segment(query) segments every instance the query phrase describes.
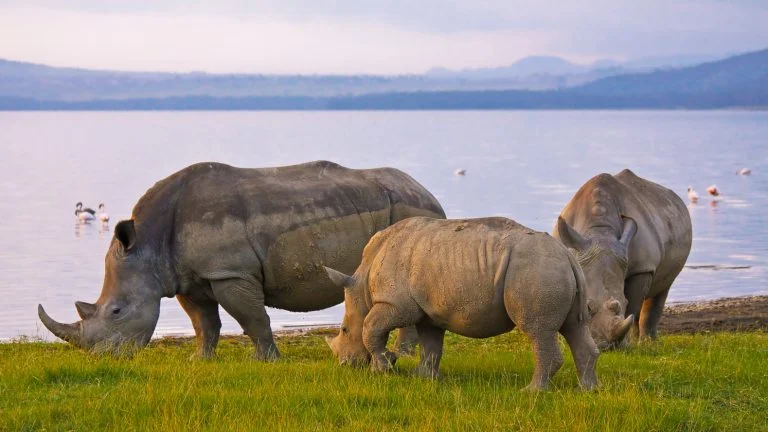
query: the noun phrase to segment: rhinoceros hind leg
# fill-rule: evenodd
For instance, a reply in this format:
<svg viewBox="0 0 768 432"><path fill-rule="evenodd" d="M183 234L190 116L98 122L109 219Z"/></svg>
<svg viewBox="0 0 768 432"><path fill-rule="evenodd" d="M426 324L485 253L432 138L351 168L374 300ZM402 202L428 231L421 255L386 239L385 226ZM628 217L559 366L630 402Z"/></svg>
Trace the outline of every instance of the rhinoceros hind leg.
<svg viewBox="0 0 768 432"><path fill-rule="evenodd" d="M426 378L435 379L439 377L439 367L443 351L443 346L445 329L437 327L424 320L416 326L418 332L419 342L421 346L420 361L419 365L415 372L416 375Z"/></svg>
<svg viewBox="0 0 768 432"><path fill-rule="evenodd" d="M189 297L184 295L177 295L176 297L182 307L191 319L196 335L197 343L198 347L194 357L205 359L209 359L215 357L215 350L220 334L221 324L218 307L218 303L214 301L205 301L193 300Z"/></svg>
<svg viewBox="0 0 768 432"><path fill-rule="evenodd" d="M635 317L640 317L641 309L650 289L652 278L652 273L642 273L631 276L625 281L624 294L627 301L627 305L625 313L625 318L632 314ZM632 329L632 337L636 339L639 335L639 320L635 318Z"/></svg>
<svg viewBox="0 0 768 432"><path fill-rule="evenodd" d="M654 297L648 299L644 302L640 318L640 339L648 338L655 340L657 337L657 328L663 312L666 299L670 289L668 288Z"/></svg>
<svg viewBox="0 0 768 432"><path fill-rule="evenodd" d="M382 303L376 303L371 309L365 319L363 327L363 342L366 348L372 354L372 360L371 364L372 370L379 372L387 372L392 369L397 359L395 354L387 350L386 345L390 332L395 329L404 327L414 324L397 309L390 304Z"/></svg>
<svg viewBox="0 0 768 432"><path fill-rule="evenodd" d="M567 323L560 331L565 338L571 351L577 369L579 382L582 388L586 390L594 389L598 383L596 372L596 365L599 354L599 350L590 334L589 328L586 323Z"/></svg>
<svg viewBox="0 0 768 432"><path fill-rule="evenodd" d="M256 348L254 358L268 361L278 359L280 355L274 340L270 325L270 319L265 310L263 287L258 282L239 279L227 279L223 280L210 281L215 298L221 305L240 325L253 342Z"/></svg>
<svg viewBox="0 0 768 432"><path fill-rule="evenodd" d="M533 346L535 364L533 378L531 382L526 388L526 390L537 391L548 389L551 379L560 368L564 361L558 345L556 331L540 330L528 333Z"/></svg>
<svg viewBox="0 0 768 432"><path fill-rule="evenodd" d="M415 348L419 340L419 337L416 328L413 326L409 326L404 328L400 328L397 334L397 338L395 342L395 352L401 355L413 355L415 352Z"/></svg>

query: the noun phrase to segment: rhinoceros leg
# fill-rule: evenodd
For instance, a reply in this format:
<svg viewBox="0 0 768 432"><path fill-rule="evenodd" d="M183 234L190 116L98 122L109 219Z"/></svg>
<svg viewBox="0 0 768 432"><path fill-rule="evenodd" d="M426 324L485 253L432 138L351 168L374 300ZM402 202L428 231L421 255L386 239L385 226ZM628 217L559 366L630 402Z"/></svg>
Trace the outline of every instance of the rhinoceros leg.
<svg viewBox="0 0 768 432"><path fill-rule="evenodd" d="M280 357L277 346L275 345L270 325L270 319L265 310L264 295L263 289L260 283L254 280L248 281L241 279L228 279L224 280L210 281L215 298L219 303L240 325L253 342L256 349L254 357L259 360L274 360Z"/></svg>
<svg viewBox="0 0 768 432"><path fill-rule="evenodd" d="M583 322L567 322L560 332L565 338L572 353L578 374L579 383L583 389L588 390L595 388L598 383L596 373L596 365L599 354L599 350L591 336L588 325Z"/></svg>
<svg viewBox="0 0 768 432"><path fill-rule="evenodd" d="M624 293L628 303L625 313L625 318L631 314L635 317L640 317L641 309L649 291L652 280L652 273L642 273L629 277L625 282ZM639 335L639 319L635 319L633 324L632 333L632 337L636 339Z"/></svg>
<svg viewBox="0 0 768 432"><path fill-rule="evenodd" d="M405 327L412 324L415 319L411 319L390 304L382 303L375 303L367 315L364 321L362 338L365 346L372 356L371 369L378 372L386 372L392 369L397 359L395 354L387 350L386 345L390 332L395 329Z"/></svg>
<svg viewBox="0 0 768 432"><path fill-rule="evenodd" d="M665 302L669 291L669 287L662 292L655 296L646 300L643 305L640 322L640 338L649 338L653 340L657 339L657 327L663 313Z"/></svg>
<svg viewBox="0 0 768 432"><path fill-rule="evenodd" d="M557 342L557 335L555 331L541 330L529 332L528 334L533 346L535 365L533 379L526 389L534 391L545 390L549 387L550 381L563 364L563 358Z"/></svg>
<svg viewBox="0 0 768 432"><path fill-rule="evenodd" d="M431 379L438 378L439 374L439 365L442 358L445 329L437 327L426 321L421 321L416 327L418 332L419 342L421 346L420 363L415 372L418 376Z"/></svg>
<svg viewBox="0 0 768 432"><path fill-rule="evenodd" d="M398 329L397 338L395 342L395 350L398 354L407 355L413 355L415 352L415 348L419 340L418 332L414 326Z"/></svg>
<svg viewBox="0 0 768 432"><path fill-rule="evenodd" d="M218 303L211 300L194 300L188 296L184 295L177 295L176 297L182 307L189 316L196 334L197 343L198 347L195 356L204 359L208 359L215 356L215 350L220 334L221 324L218 307Z"/></svg>

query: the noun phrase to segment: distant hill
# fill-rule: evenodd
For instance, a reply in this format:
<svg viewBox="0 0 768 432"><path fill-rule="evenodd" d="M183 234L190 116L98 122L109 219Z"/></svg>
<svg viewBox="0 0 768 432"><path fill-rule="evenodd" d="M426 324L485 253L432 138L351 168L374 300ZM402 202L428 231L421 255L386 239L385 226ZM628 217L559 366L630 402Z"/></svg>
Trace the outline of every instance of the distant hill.
<svg viewBox="0 0 768 432"><path fill-rule="evenodd" d="M707 109L739 107L744 108L768 108L768 49L766 49L695 66L608 77L580 86L554 91L506 91L406 93L356 96L332 101L329 106L339 109L636 109L640 108L655 109Z"/></svg>
<svg viewBox="0 0 768 432"><path fill-rule="evenodd" d="M585 73L593 69L591 66L573 63L559 57L545 56L530 56L519 60L508 66L489 68L484 68L457 70L453 70L442 68L433 68L425 74L430 77L441 78L454 78L458 77L466 79L476 80L483 79L494 79L514 77L520 78L535 75L571 75Z"/></svg>
<svg viewBox="0 0 768 432"><path fill-rule="evenodd" d="M142 110L267 109L571 109L674 108L703 109L739 107L768 108L768 49L688 67L660 69L648 72L598 77L583 85L573 85L574 80L596 71L563 76L533 75L522 78L486 78L475 80L421 76L317 76L227 75L111 72L49 67L18 62L0 61L0 110L79 109L83 110L136 109ZM529 71L545 64L569 67L556 60L528 63ZM521 82L539 78L538 85L520 91ZM605 67L612 63L600 62Z"/></svg>
<svg viewBox="0 0 768 432"><path fill-rule="evenodd" d="M606 73L565 76L550 74L533 74L525 75L523 71L514 76L488 74L471 80L454 76L438 77L426 75L377 76L373 75L285 75L177 73L102 71L71 68L62 68L0 59L0 97L8 97L75 102L97 99L121 99L173 98L203 95L216 98L239 97L327 97L375 93L455 90L491 90L524 89L544 90L580 85L611 74Z"/></svg>
<svg viewBox="0 0 768 432"><path fill-rule="evenodd" d="M550 90L578 86L606 77L630 72L610 60L601 60L590 65L579 65L557 57L535 56L524 58L506 67L455 71L436 69L422 75L380 76L370 75L286 75L232 74L133 72L64 68L0 59L0 97L58 101L112 100L172 98L206 96L213 98L256 97L328 97L395 92L499 90Z"/></svg>
<svg viewBox="0 0 768 432"><path fill-rule="evenodd" d="M627 96L659 97L670 94L707 94L736 92L746 89L758 91L768 76L768 49L730 57L726 59L678 69L660 70L652 72L608 77L570 90L582 94Z"/></svg>

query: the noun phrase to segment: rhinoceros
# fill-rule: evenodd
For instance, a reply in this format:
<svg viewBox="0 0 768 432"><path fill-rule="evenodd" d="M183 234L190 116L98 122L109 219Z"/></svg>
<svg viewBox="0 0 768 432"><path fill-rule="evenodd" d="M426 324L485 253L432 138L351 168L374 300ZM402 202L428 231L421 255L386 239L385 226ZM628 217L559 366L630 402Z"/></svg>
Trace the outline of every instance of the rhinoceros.
<svg viewBox="0 0 768 432"><path fill-rule="evenodd" d="M421 348L420 361L416 374L431 378L438 376L445 330L473 338L484 338L499 335L517 327L532 340L536 368L529 389L545 389L563 362L557 339L558 332L564 336L573 354L581 385L590 389L597 384L595 368L599 352L589 332L585 299L584 276L575 258L562 244L545 233L535 232L511 220L499 217L457 220L443 220L418 217L399 222L375 235L365 247L361 264L351 276L331 268L325 268L333 282L345 289L345 313L339 334L327 342L342 364L370 365L374 371L389 371L398 357L385 348L389 332L396 328L415 324Z"/></svg>
<svg viewBox="0 0 768 432"><path fill-rule="evenodd" d="M101 295L95 304L76 302L76 308L82 320L72 324L56 323L39 304L37 313L45 326L58 337L86 349L118 353L127 348L145 346L150 339L159 317L161 298L175 296L191 319L198 341L198 356L213 357L220 331L219 305L237 321L255 345L257 359L272 359L278 356L265 306L294 311L318 310L340 303L344 292L330 281L322 268L325 264L352 271L359 263L362 250L372 235L398 221L413 216L446 217L434 196L407 174L393 168L349 169L331 162L319 161L292 166L252 169L238 168L218 163L201 163L190 166L160 181L147 191L134 207L131 219L118 222L105 259L105 275Z"/></svg>
<svg viewBox="0 0 768 432"><path fill-rule="evenodd" d="M554 235L575 252L586 277L588 291L588 308L593 317L590 324L593 337L601 349L629 345L628 331L633 328L633 334L642 338L656 339L658 325L670 287L684 266L691 248L692 232L690 216L682 199L671 190L639 177L626 168L616 175L600 174L587 181L564 208L555 225Z"/></svg>

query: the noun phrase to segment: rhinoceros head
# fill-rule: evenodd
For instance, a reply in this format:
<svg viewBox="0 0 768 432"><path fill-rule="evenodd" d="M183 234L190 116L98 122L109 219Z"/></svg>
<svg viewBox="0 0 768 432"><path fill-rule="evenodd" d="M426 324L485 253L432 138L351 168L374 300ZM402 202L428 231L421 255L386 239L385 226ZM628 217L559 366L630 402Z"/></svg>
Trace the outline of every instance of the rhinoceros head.
<svg viewBox="0 0 768 432"><path fill-rule="evenodd" d="M360 286L356 278L326 267L326 271L334 284L345 289L345 313L339 333L336 337L325 339L329 346L341 363L359 366L369 364L371 357L363 343L362 334L363 322L369 310L364 299L364 287Z"/></svg>
<svg viewBox="0 0 768 432"><path fill-rule="evenodd" d="M142 247L138 242L133 220L120 221L115 228L115 233L105 259L105 275L101 294L96 303L76 302L75 306L82 320L72 324L63 324L52 319L39 304L38 313L44 325L56 336L77 346L91 351L111 353L115 355L129 354L148 343L158 320L162 288L156 270L156 255L147 247Z"/></svg>
<svg viewBox="0 0 768 432"><path fill-rule="evenodd" d="M590 329L594 340L600 349L606 349L624 344L625 338L634 321L634 315L624 316L627 304L624 293L624 284L627 273L628 263L627 246L637 230L636 223L631 218L622 217L622 234L618 237L612 235L584 237L567 223L563 218L559 216L555 234L577 257L585 275L588 308L591 315Z"/></svg>

